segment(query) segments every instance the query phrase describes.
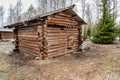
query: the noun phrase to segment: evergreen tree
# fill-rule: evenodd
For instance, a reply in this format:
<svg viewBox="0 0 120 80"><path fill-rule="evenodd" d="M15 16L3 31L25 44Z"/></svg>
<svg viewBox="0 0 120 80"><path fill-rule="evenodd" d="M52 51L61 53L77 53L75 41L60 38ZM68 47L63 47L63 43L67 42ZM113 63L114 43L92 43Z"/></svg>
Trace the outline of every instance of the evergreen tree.
<svg viewBox="0 0 120 80"><path fill-rule="evenodd" d="M30 5L27 11L28 12L28 16L29 18L34 16L34 14L35 10L33 5Z"/></svg>
<svg viewBox="0 0 120 80"><path fill-rule="evenodd" d="M115 32L116 31L115 24L115 20L113 14L111 14L111 10L110 6L111 8L110 4L110 0L102 0L102 12L103 14L101 19L100 19L95 31L94 35L93 36L92 42L100 44L108 44L113 43L116 37Z"/></svg>

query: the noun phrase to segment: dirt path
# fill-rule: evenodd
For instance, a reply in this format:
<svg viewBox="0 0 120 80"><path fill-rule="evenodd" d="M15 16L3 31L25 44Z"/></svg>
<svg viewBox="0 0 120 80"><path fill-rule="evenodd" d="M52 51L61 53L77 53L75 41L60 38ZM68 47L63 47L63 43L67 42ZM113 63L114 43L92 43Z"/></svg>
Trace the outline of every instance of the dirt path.
<svg viewBox="0 0 120 80"><path fill-rule="evenodd" d="M88 51L83 52L85 53L79 54L70 54L55 58L47 60L30 60L23 57L17 54L12 56L8 56L3 52L1 50L0 55L0 80L120 80L120 48L117 48L117 45L114 44L110 45L99 45L93 44L90 42L85 42L84 44L88 45L92 48Z"/></svg>

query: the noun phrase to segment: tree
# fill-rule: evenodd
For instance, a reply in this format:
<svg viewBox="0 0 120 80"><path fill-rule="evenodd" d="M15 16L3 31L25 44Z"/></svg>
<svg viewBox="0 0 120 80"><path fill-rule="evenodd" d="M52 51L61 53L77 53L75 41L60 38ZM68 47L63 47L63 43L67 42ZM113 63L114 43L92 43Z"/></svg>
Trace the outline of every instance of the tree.
<svg viewBox="0 0 120 80"><path fill-rule="evenodd" d="M82 13L82 18L84 21L85 17L85 12L86 4L86 0L81 0ZM86 37L86 34L85 36L86 32L86 26L82 26L83 37ZM85 40L87 38L82 38Z"/></svg>
<svg viewBox="0 0 120 80"><path fill-rule="evenodd" d="M118 0L112 0L114 8L114 11L113 11L115 19L117 18L118 14Z"/></svg>
<svg viewBox="0 0 120 80"><path fill-rule="evenodd" d="M96 28L96 30L93 36L92 42L100 44L108 44L113 43L116 37L115 30L116 32L115 24L115 20L113 15L110 10L111 10L111 8L110 3L111 5L110 0L102 0L102 14L103 14L101 19L100 19L98 24Z"/></svg>
<svg viewBox="0 0 120 80"><path fill-rule="evenodd" d="M1 26L3 26L3 22L4 14L4 10L3 6L0 6L0 16L1 22Z"/></svg>
<svg viewBox="0 0 120 80"><path fill-rule="evenodd" d="M14 22L15 14L14 8L12 4L10 4L8 17L8 23L10 23Z"/></svg>
<svg viewBox="0 0 120 80"><path fill-rule="evenodd" d="M33 5L30 5L27 11L28 15L29 18L34 16L34 14L35 10Z"/></svg>
<svg viewBox="0 0 120 80"><path fill-rule="evenodd" d="M21 16L22 8L22 4L21 0L17 0L16 6L14 7L15 13L15 21L19 22L20 20L21 22Z"/></svg>
<svg viewBox="0 0 120 80"><path fill-rule="evenodd" d="M47 11L47 0L37 0L38 13L41 14L48 12Z"/></svg>
<svg viewBox="0 0 120 80"><path fill-rule="evenodd" d="M89 39L90 41L91 33L91 29L92 19L92 15L90 7L90 4L87 5L86 13L88 25L87 28L88 26L87 31L87 36Z"/></svg>
<svg viewBox="0 0 120 80"><path fill-rule="evenodd" d="M66 1L68 0L37 0L37 11L39 14L43 14L50 11L54 11L58 9L66 7ZM71 0L72 2L74 1L72 0Z"/></svg>
<svg viewBox="0 0 120 80"><path fill-rule="evenodd" d="M101 16L101 9L100 11L101 7L101 0L94 0L96 12L97 17L97 21L96 21L97 23L100 18Z"/></svg>
<svg viewBox="0 0 120 80"><path fill-rule="evenodd" d="M62 8L66 7L66 0L62 0L62 4L61 2L62 5Z"/></svg>

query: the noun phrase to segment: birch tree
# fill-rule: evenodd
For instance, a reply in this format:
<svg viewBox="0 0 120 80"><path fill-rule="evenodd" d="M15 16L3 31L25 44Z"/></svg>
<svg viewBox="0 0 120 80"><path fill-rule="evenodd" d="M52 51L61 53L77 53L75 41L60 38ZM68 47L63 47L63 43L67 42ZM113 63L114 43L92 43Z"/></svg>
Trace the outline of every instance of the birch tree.
<svg viewBox="0 0 120 80"><path fill-rule="evenodd" d="M37 4L38 10L37 10L39 14L42 14L47 12L47 0L37 0Z"/></svg>
<svg viewBox="0 0 120 80"><path fill-rule="evenodd" d="M85 14L86 2L85 0L81 0L82 13L82 17L83 21L85 18ZM84 38L85 41L86 31L86 26L82 26L82 30Z"/></svg>
<svg viewBox="0 0 120 80"><path fill-rule="evenodd" d="M90 5L88 4L87 6L86 13L88 25L87 27L88 27L87 31L87 35L89 38L90 41L91 34L91 30L92 26L91 28L92 20L92 14Z"/></svg>
<svg viewBox="0 0 120 80"><path fill-rule="evenodd" d="M21 0L18 0L15 7L14 6L15 14L15 18L17 22L21 21L21 16L22 8L22 4Z"/></svg>
<svg viewBox="0 0 120 80"><path fill-rule="evenodd" d="M101 14L101 0L95 0L93 1L95 4L96 13L97 17L97 21L95 22L98 22L99 18L100 20Z"/></svg>
<svg viewBox="0 0 120 80"><path fill-rule="evenodd" d="M3 26L3 22L4 18L3 20L4 16L4 10L3 6L0 6L0 14L1 26Z"/></svg>
<svg viewBox="0 0 120 80"><path fill-rule="evenodd" d="M14 22L15 14L14 8L12 4L10 4L8 17L8 22L10 23Z"/></svg>

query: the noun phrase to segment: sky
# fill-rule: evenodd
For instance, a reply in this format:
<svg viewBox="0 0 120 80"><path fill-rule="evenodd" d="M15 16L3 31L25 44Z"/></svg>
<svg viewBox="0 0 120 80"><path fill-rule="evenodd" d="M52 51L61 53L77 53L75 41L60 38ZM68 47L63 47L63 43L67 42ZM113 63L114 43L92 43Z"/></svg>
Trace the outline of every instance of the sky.
<svg viewBox="0 0 120 80"><path fill-rule="evenodd" d="M17 2L17 0L0 0L0 6L3 5L5 10L4 20L4 24L5 23L8 16L8 10L10 6L10 4L13 4L14 7ZM32 4L35 8L37 3L36 0L21 0L22 2L22 13L26 11L31 4Z"/></svg>
<svg viewBox="0 0 120 80"><path fill-rule="evenodd" d="M22 1L22 5L23 7L22 8L24 12L31 4L33 4L34 7L36 7L36 2L37 4L36 0L20 0ZM5 9L5 10L9 10L8 9L10 5L11 4L15 5L17 1L18 0L0 0L0 5L3 5Z"/></svg>
<svg viewBox="0 0 120 80"><path fill-rule="evenodd" d="M5 14L4 18L6 18L4 20L6 20L8 12L8 11L10 4L13 4L14 7L17 1L18 0L0 0L0 5L3 5L5 10ZM37 0L21 0L22 2L22 12L25 12L31 4L36 8L37 6ZM80 9L81 4L77 3L78 7L77 5L77 11L80 16L82 15ZM120 18L119 19L118 17L117 22L120 22ZM87 0L85 1L92 2L91 0ZM94 16L93 18L95 18ZM7 21L3 21L5 22ZM120 12L119 11L119 13L120 13Z"/></svg>
<svg viewBox="0 0 120 80"><path fill-rule="evenodd" d="M0 0L0 5L3 5L5 10L4 20L6 20L4 21L5 23L7 18L8 16L8 10L10 6L10 4L13 4L14 7L17 2L17 0ZM22 2L22 13L26 11L31 4L36 8L37 6L37 0L21 0ZM82 12L79 12L80 8L80 7L77 8L79 9L78 12L81 17L82 14L80 14ZM78 3L76 4L80 6L80 4Z"/></svg>

